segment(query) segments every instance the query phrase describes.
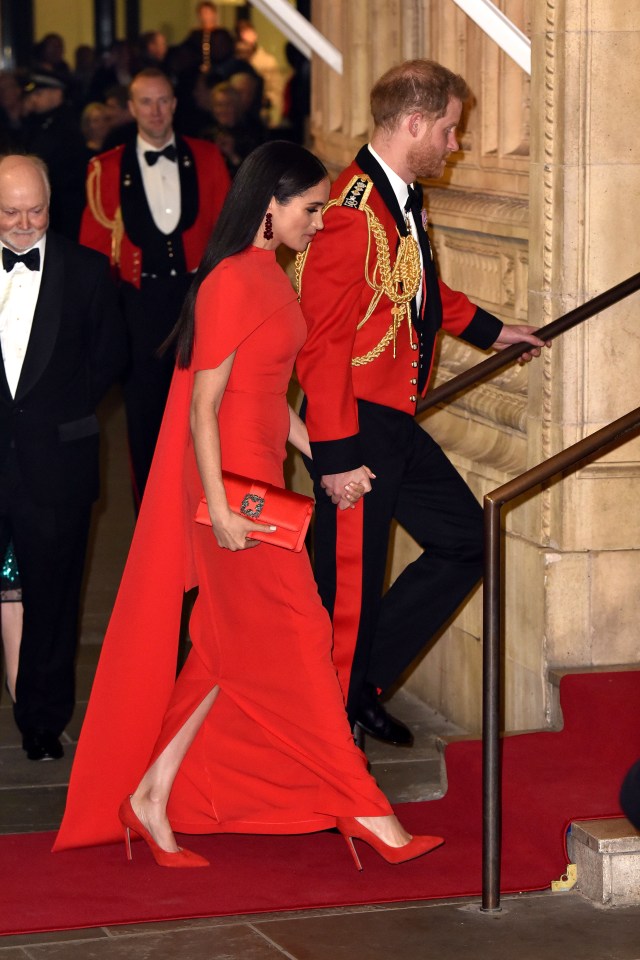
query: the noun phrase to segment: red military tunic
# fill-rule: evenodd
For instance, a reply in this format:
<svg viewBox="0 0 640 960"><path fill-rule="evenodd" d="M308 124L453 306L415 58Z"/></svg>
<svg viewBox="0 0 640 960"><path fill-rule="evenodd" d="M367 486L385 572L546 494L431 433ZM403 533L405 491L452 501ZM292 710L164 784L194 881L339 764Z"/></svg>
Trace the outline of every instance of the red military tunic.
<svg viewBox="0 0 640 960"><path fill-rule="evenodd" d="M400 235L395 218L372 181L354 161L334 183L330 197L337 202L325 211L323 232L317 236L299 262L302 267L301 304L308 328L307 340L298 357L296 366L299 379L307 399L306 421L311 441L323 445L313 449L321 473L341 472L358 466L355 443L347 441L358 434L357 399L366 400L413 414L418 394L419 337L410 327L404 310L394 336L392 331L394 302L384 293L377 295L384 263L376 233L388 250L389 268L394 268ZM442 329L486 349L500 333L501 323L438 279L441 304ZM435 345L434 336L425 344L427 355L421 359L430 373ZM428 376L422 394L427 390Z"/></svg>
<svg viewBox="0 0 640 960"><path fill-rule="evenodd" d="M429 512L430 475L408 476L401 464L410 464L424 434L413 422L417 397L427 389L438 332L441 328L483 349L491 346L501 331L500 321L439 281L426 235L418 248L384 171L366 146L334 184L322 231L297 261L302 307L308 329L307 339L297 359L297 374L305 396L305 418L310 435L317 503L315 554L316 574L323 601L332 614L334 630L334 659L352 720L357 720L359 696L365 682L387 690L441 624L444 614L435 610L434 593L451 597L450 614L476 580L475 545L469 549L473 559L462 572L453 563L449 580L440 588L421 580L414 571L394 584L394 598L406 590L406 610L421 610L408 625L400 621L380 631L386 597L381 600L390 524L398 503L407 495L404 484L418 484L424 517ZM366 464L379 474L371 492L352 510L334 510L319 484L320 476L345 472ZM473 497L449 463L452 495L443 512L444 540L430 556L456 555L460 538L449 532L475 528ZM419 315L415 296L422 285L422 307ZM379 650L385 649L383 668L379 663Z"/></svg>
<svg viewBox="0 0 640 960"><path fill-rule="evenodd" d="M125 147L121 145L92 159L89 164L87 178L87 203L81 223L80 242L109 256L119 278L139 288L143 269L143 250L133 242L129 234L131 227L122 216L122 191L128 189L127 176L122 176L122 160ZM194 200L196 212L195 219L182 235L187 272L194 272L197 268L228 191L230 180L226 165L218 148L213 143L188 137L176 137L182 188L185 182L184 173L192 174L188 167L195 166L195 178L188 177L196 186L197 194ZM182 204L188 199L183 195Z"/></svg>

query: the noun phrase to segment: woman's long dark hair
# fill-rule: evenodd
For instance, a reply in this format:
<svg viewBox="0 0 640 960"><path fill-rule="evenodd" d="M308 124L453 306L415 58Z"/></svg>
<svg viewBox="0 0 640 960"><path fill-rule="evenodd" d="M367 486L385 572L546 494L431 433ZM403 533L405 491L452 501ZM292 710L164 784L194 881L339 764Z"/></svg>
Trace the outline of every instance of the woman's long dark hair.
<svg viewBox="0 0 640 960"><path fill-rule="evenodd" d="M199 266L186 297L177 325L168 342L175 342L178 367L185 368L189 366L193 352L195 303L200 286L209 273L224 259L243 250L253 242L273 196L281 205L300 195L326 178L328 174L321 161L303 147L288 141L272 141L258 147L244 161L236 174Z"/></svg>

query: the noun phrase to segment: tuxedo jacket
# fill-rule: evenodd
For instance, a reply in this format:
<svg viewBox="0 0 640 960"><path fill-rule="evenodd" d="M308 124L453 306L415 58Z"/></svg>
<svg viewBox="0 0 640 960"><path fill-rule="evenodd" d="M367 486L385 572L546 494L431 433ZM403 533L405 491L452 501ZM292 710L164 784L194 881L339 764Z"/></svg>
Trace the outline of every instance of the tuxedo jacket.
<svg viewBox="0 0 640 960"><path fill-rule="evenodd" d="M139 288L144 267L144 248L156 243L159 232L154 223L146 197L136 151L137 139L133 139L91 159L87 174L87 205L84 210L80 232L80 242L109 256L118 278ZM197 268L228 191L230 179L222 154L214 144L193 138L176 136L181 195L181 216L178 229L181 235L185 262L184 272L192 272Z"/></svg>
<svg viewBox="0 0 640 960"><path fill-rule="evenodd" d="M343 472L363 463L358 437L358 400L366 400L414 415L417 398L426 392L432 367L437 334L441 328L481 348L488 348L499 335L503 323L439 280L429 248L423 251L422 300L421 316L417 318L414 305L411 326L406 310L388 296L382 283L386 259L389 270L394 271L401 241L410 231L384 171L365 145L351 165L338 177L331 190L332 203L324 213L324 230L318 233L298 262L301 303L309 334L296 362L298 377L306 398L305 418L311 441L314 463L318 474ZM403 283L393 285L394 295L402 298Z"/></svg>
<svg viewBox="0 0 640 960"><path fill-rule="evenodd" d="M61 236L48 231L41 283L28 344L15 396L11 396L5 373L4 363L0 364L0 465L14 450L26 490L36 503L50 505L68 502L92 502L99 493L99 442L96 406L108 387L116 380L126 361L126 334L117 303L117 291L110 277L109 263L104 257Z"/></svg>

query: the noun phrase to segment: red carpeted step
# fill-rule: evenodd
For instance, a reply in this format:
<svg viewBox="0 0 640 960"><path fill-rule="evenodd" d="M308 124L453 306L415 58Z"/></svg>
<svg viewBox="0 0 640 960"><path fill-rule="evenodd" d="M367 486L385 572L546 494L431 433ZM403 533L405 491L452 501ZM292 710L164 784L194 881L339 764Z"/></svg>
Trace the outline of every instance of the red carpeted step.
<svg viewBox="0 0 640 960"><path fill-rule="evenodd" d="M411 832L444 835L445 845L421 859L397 866L387 866L372 850L356 840L364 871L357 873L342 837L331 833L286 837L224 835L189 838L185 845L210 859L212 866L205 870L169 870L156 867L144 845L135 843L133 863L127 863L123 845L50 854L53 833L0 837L3 884L0 893L0 934L11 934L160 920L475 895L481 892L481 742L464 741L448 745L445 756L449 786L446 796L436 801L398 805L398 814ZM562 731L528 733L503 740L503 831L502 888L505 893L544 888L565 871L564 831L571 820L619 815L618 791L625 772L640 755L640 671L563 676L560 689L564 723Z"/></svg>

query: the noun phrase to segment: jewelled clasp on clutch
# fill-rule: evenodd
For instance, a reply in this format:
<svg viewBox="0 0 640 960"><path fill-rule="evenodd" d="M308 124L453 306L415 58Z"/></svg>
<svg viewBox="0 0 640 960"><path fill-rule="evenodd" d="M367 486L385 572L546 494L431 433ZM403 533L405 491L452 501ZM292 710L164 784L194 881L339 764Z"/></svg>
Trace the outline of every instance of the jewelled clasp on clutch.
<svg viewBox="0 0 640 960"><path fill-rule="evenodd" d="M258 519L263 509L265 502L264 498L256 494L249 493L245 495L240 506L240 512L244 515L252 519Z"/></svg>

